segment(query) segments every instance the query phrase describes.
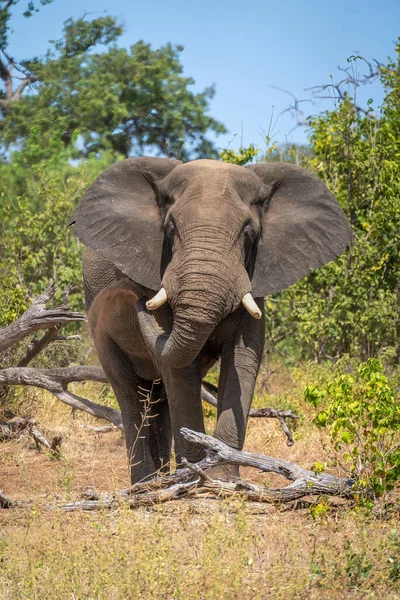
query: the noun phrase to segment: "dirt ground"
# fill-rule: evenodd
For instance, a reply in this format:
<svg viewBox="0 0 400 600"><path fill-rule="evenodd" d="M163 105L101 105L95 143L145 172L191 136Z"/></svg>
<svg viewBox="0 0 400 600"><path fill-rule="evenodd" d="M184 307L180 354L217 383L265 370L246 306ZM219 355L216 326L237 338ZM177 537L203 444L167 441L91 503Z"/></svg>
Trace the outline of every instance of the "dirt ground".
<svg viewBox="0 0 400 600"><path fill-rule="evenodd" d="M109 511L65 513L54 507L79 499L87 487L103 492L113 492L129 485L123 436L119 430L99 434L86 427L100 423L80 412L72 421L70 410L49 394L24 390L19 402L19 413L35 417L42 432L49 438L59 434L62 438L62 459L55 460L46 450L38 451L30 438L0 443L0 490L12 499L34 501L28 508L0 509L0 599L60 599L179 598L183 599L244 598L341 598L400 598L400 518L390 514L380 518L369 516L340 499L314 498L314 504L276 505L212 498L185 499L127 511L122 504ZM270 385L267 394L258 388L255 405L297 409L301 419L295 431L295 446L289 447L277 421L270 419L250 419L245 449L293 461L308 469L317 461L329 461L322 438L311 422L310 409L302 402L301 384L294 384L289 375L281 374ZM281 478L246 468L241 470L242 479L275 487L288 483ZM88 384L75 389L78 393L97 401L105 397L98 385ZM215 413L205 405L207 433L212 431Z"/></svg>

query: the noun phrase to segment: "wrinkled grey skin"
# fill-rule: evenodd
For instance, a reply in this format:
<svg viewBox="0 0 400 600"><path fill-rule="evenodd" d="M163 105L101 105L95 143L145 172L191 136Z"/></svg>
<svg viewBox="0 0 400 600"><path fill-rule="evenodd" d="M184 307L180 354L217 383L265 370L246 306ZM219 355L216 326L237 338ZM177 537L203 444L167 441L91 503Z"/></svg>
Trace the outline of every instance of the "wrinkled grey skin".
<svg viewBox="0 0 400 600"><path fill-rule="evenodd" d="M202 376L221 357L217 424L214 435L235 449L243 448L248 415L263 349L264 335L264 296L287 287L311 271L340 255L351 239L351 230L337 202L318 178L301 168L279 163L257 165L246 168L208 160L193 161L185 164L170 159L140 158L123 160L104 172L83 197L73 215L74 231L87 247L84 259L85 298L89 313L89 322L100 361L110 381L121 408L131 472L132 483L148 478L169 461L172 435L178 462L183 455L192 462L203 458L202 448L186 443L180 433L181 426L204 432L200 393ZM146 300L154 296L162 284L169 298L167 304L152 312L146 309ZM253 318L240 303L247 292L251 292L263 314L260 320ZM151 407L151 417L143 427L143 390L153 388L152 398L159 401Z"/></svg>

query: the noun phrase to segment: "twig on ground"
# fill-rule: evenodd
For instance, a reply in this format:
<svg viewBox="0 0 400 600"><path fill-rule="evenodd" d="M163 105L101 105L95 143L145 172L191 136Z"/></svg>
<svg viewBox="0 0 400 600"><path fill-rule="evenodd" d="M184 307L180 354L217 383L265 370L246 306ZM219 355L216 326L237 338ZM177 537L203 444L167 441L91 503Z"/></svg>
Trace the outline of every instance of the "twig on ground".
<svg viewBox="0 0 400 600"><path fill-rule="evenodd" d="M80 427L84 429L87 429L96 433L108 433L120 429L113 425L98 426L94 426L81 424Z"/></svg>
<svg viewBox="0 0 400 600"><path fill-rule="evenodd" d="M257 409L250 409L249 413L249 417L256 418L275 418L279 420L281 427L287 438L287 445L291 447L294 443L293 435L287 425L286 419L297 419L301 418L290 410L279 410L271 408L261 408ZM210 404L215 407L217 407L217 399L215 395L218 393L218 389L208 382L203 382L201 389L201 394L202 400Z"/></svg>
<svg viewBox="0 0 400 600"><path fill-rule="evenodd" d="M35 419L30 419L26 417L15 417L8 421L0 420L0 433L3 439L12 439L24 433L25 431L29 433L35 442L37 449L41 444L53 452L55 456L60 455L60 448L62 440L61 436L55 436L49 441L37 427Z"/></svg>

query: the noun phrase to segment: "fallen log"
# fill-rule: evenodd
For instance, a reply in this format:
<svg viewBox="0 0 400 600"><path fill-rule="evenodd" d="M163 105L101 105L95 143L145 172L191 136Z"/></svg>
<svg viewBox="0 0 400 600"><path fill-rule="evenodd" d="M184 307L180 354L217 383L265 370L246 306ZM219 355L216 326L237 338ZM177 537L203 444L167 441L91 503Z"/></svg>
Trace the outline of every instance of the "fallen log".
<svg viewBox="0 0 400 600"><path fill-rule="evenodd" d="M284 503L296 501L304 497L325 495L330 496L339 496L350 499L354 496L353 488L355 481L326 473L316 474L293 463L261 455L235 450L213 437L186 429L181 429L182 433L186 439L204 445L210 453L202 462L194 464L190 463L185 459L181 460L185 467L168 476L158 476L148 482L136 484L128 489L112 495L101 495L91 490L88 499L61 506L61 510L66 511L83 510L87 511L114 508L120 500L125 500L131 508L147 505L154 505L176 499L203 497L208 491L213 497L240 496L248 499L246 500L267 503ZM228 463L255 467L260 470L279 474L292 481L290 485L280 488L274 489L244 481L227 482L213 479L207 474L207 469L212 466Z"/></svg>
<svg viewBox="0 0 400 600"><path fill-rule="evenodd" d="M237 496L244 497L248 500L266 503L286 503L296 501L301 498L313 496L340 496L351 500L355 493L354 487L355 481L328 473L317 474L294 463L258 454L236 450L210 436L184 428L180 431L187 440L200 444L207 448L208 454L204 461L194 464L182 459L184 467L169 475L157 475L149 481L136 484L127 489L111 494L99 494L92 489L86 491L84 500L66 504L59 507L62 511L113 509L121 502L126 502L132 508L145 505L155 505L171 500L209 496L219 498L227 496ZM242 480L229 482L211 478L206 469L220 464L233 464L243 466L250 466L262 471L281 475L293 483L286 486L274 489ZM10 507L19 505L8 499Z"/></svg>

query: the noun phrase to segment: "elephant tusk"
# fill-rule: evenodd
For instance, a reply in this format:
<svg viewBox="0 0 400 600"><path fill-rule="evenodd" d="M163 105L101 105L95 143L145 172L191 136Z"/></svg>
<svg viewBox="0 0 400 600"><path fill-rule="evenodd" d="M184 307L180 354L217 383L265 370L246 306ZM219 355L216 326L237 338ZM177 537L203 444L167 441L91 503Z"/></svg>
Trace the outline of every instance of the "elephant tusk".
<svg viewBox="0 0 400 600"><path fill-rule="evenodd" d="M159 291L153 298L146 302L146 307L150 310L154 310L159 308L167 302L167 294L164 288L162 287Z"/></svg>
<svg viewBox="0 0 400 600"><path fill-rule="evenodd" d="M242 303L243 305L250 314L252 316L257 319L261 319L262 315L262 313L260 309L257 305L251 294L252 293L246 293L242 299Z"/></svg>

